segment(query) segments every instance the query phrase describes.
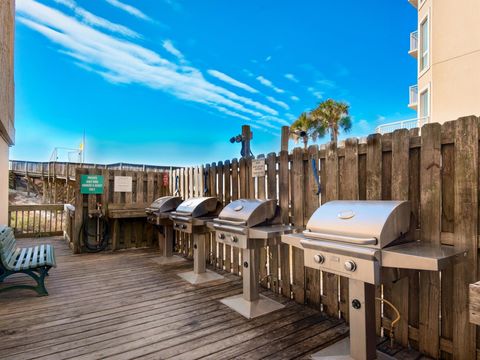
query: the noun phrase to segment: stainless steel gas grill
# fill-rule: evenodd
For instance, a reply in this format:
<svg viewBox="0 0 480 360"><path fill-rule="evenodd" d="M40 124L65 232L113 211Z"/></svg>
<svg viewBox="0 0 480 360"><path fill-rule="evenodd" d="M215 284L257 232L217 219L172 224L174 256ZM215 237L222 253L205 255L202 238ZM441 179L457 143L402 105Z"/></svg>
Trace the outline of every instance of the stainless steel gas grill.
<svg viewBox="0 0 480 360"><path fill-rule="evenodd" d="M241 199L232 202L223 209L217 218L207 225L216 231L216 241L241 249L243 257L243 294L225 298L221 302L248 318L254 318L279 309L283 308L283 305L259 294L259 272L260 268L259 259L259 251L260 247L277 245L280 241L280 235L292 232L292 227L280 224L279 209L275 200L253 200Z"/></svg>
<svg viewBox="0 0 480 360"><path fill-rule="evenodd" d="M156 227L158 231L158 236L159 248L162 256L158 259L154 260L160 264L166 264L185 260L181 257L173 255L174 235L173 226L173 222L169 217L171 212L175 210L182 201L182 198L177 196L165 196L155 200L150 206L145 209L147 216L147 221Z"/></svg>
<svg viewBox="0 0 480 360"><path fill-rule="evenodd" d="M194 271L177 274L181 277L192 284L197 284L224 278L220 275L206 269L206 258L205 254L206 238L206 234L212 231L205 225L210 221L217 216L223 206L218 199L214 197L198 197L188 199L181 203L174 211L170 213L170 218L173 222L173 229L182 232L192 234L193 239L194 257Z"/></svg>
<svg viewBox="0 0 480 360"><path fill-rule="evenodd" d="M447 246L437 246L414 241L407 236L410 226L410 204L406 201L332 201L323 205L312 215L307 224L307 229L301 234L282 235L282 242L304 249L304 266L340 275L349 278L350 328L350 338L331 346L314 355L314 359L348 359L365 360L376 359L375 304L375 285L381 284L381 267L387 267L420 270L440 271L450 264L455 257L466 252Z"/></svg>

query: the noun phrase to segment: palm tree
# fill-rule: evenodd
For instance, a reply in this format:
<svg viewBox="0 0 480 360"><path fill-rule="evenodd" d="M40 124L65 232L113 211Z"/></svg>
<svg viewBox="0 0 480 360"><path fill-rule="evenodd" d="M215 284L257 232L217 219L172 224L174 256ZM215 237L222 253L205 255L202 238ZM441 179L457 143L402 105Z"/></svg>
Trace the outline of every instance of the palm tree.
<svg viewBox="0 0 480 360"><path fill-rule="evenodd" d="M310 114L311 118L317 129L318 133L324 133L329 132L331 137L331 142L337 142L340 128L345 132L348 132L352 127L352 121L349 115L349 106L347 103L331 99L327 99L318 105Z"/></svg>
<svg viewBox="0 0 480 360"><path fill-rule="evenodd" d="M292 124L290 127L290 137L297 142L299 139L303 139L304 149L307 149L308 145L308 141L310 137L314 142L319 137L323 136L326 133L321 129L317 129L316 125L309 113L303 112Z"/></svg>

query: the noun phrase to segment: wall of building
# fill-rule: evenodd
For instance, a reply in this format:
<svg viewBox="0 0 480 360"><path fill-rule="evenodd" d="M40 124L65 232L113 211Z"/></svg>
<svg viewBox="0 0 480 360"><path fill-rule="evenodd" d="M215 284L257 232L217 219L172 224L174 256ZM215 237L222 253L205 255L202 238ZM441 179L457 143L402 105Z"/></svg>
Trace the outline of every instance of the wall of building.
<svg viewBox="0 0 480 360"><path fill-rule="evenodd" d="M9 151L9 147L5 141L0 140L0 225L7 224L8 216L8 193L9 173L8 169Z"/></svg>
<svg viewBox="0 0 480 360"><path fill-rule="evenodd" d="M433 79L432 100L432 117L441 123L467 115L480 115L480 33L479 29L480 19L480 0L462 0L461 4L450 1L437 1L433 3L432 12L432 75Z"/></svg>
<svg viewBox="0 0 480 360"><path fill-rule="evenodd" d="M7 222L8 202L8 168L9 146L13 145L15 136L14 123L14 32L15 4L15 0L0 0L0 98L0 224L4 224Z"/></svg>
<svg viewBox="0 0 480 360"><path fill-rule="evenodd" d="M430 14L430 68L419 75L418 80L419 93L430 85L430 108L431 120L440 123L468 115L480 115L480 60L480 32L477 27L480 22L480 0L462 0L461 5L454 1L438 1L426 0L419 6L418 17L418 26L426 14Z"/></svg>

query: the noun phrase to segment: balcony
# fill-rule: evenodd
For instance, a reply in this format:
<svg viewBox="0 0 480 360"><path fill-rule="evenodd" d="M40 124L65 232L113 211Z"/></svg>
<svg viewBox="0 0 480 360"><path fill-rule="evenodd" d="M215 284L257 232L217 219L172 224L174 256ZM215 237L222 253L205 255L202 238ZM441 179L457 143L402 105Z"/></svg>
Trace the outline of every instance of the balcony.
<svg viewBox="0 0 480 360"><path fill-rule="evenodd" d="M417 118L399 121L385 124L381 125L376 128L375 132L383 135L384 134L393 132L398 129L409 129L420 128L424 125L429 122L430 118L428 117L423 117L421 118Z"/></svg>
<svg viewBox="0 0 480 360"><path fill-rule="evenodd" d="M412 109L413 110L417 110L418 100L418 85L414 85L409 87L409 102L408 107Z"/></svg>
<svg viewBox="0 0 480 360"><path fill-rule="evenodd" d="M418 0L408 0L408 1L411 5L417 9L418 9Z"/></svg>
<svg viewBox="0 0 480 360"><path fill-rule="evenodd" d="M410 44L409 55L415 58L417 58L418 54L418 31L413 31L415 32L410 33Z"/></svg>

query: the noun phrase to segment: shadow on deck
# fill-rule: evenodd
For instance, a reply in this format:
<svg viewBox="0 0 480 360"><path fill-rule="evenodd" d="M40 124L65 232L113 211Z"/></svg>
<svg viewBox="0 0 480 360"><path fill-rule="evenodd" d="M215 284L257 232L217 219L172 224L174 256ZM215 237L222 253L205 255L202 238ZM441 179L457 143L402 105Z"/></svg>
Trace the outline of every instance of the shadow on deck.
<svg viewBox="0 0 480 360"><path fill-rule="evenodd" d="M259 359L263 358L282 359L305 358L310 354L346 336L349 330L343 321L327 318L318 312L282 298L275 298L287 305L284 309L253 320L247 320L218 301L222 298L242 292L241 278L225 273L226 279L206 284L194 286L181 280L176 274L191 269L191 262L162 266L153 261L158 256L153 250L134 250L111 253L72 255L62 238L19 239L19 247L41 242L54 244L58 266L47 280L48 297L37 297L34 292L22 290L8 292L0 294L0 359L64 359L69 358L96 359L105 357L119 359L171 359ZM19 281L13 277L6 280L7 284ZM271 292L264 292L268 297L275 297Z"/></svg>

